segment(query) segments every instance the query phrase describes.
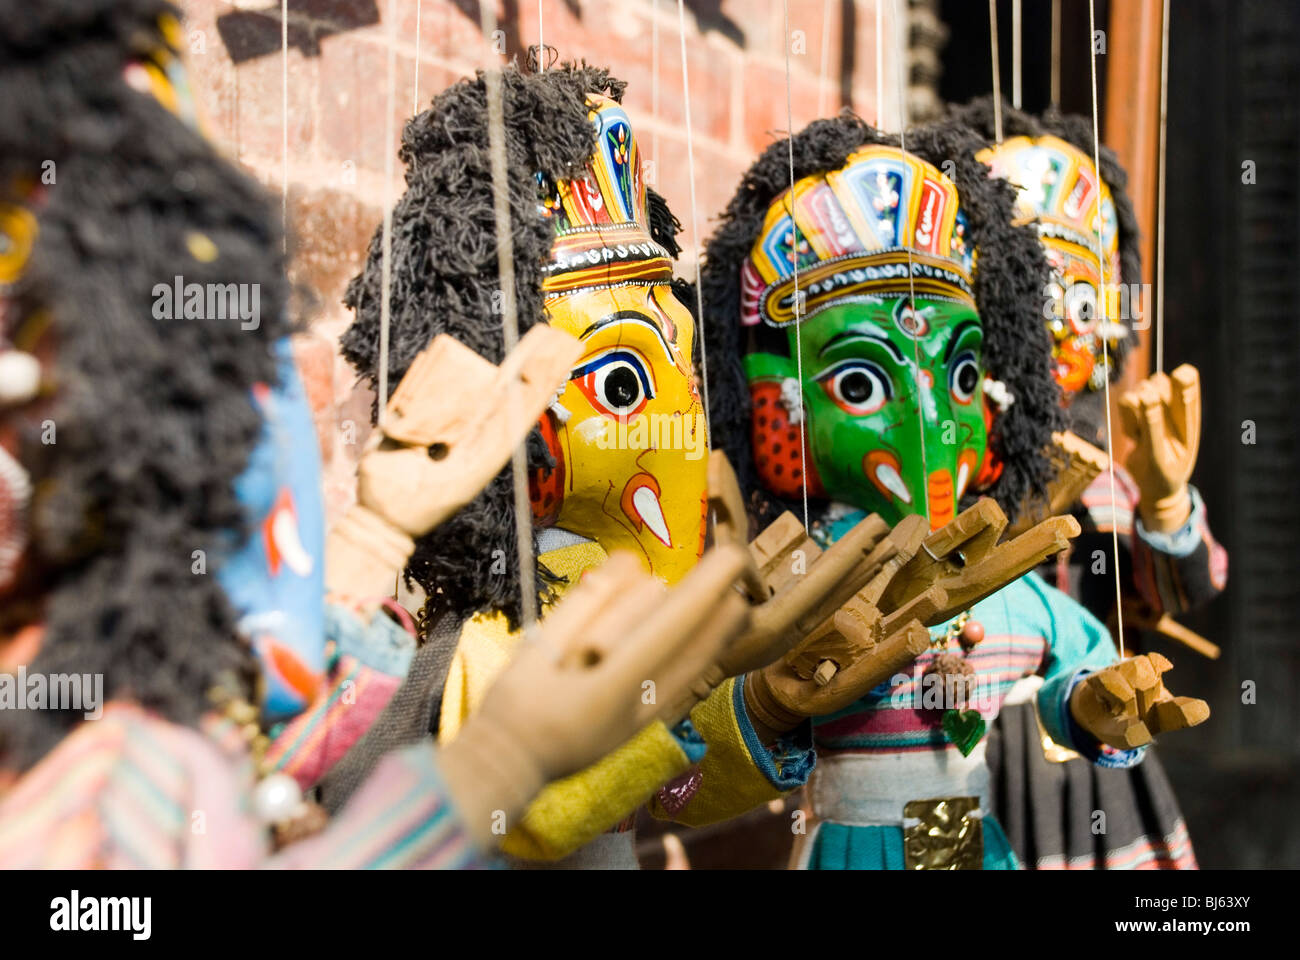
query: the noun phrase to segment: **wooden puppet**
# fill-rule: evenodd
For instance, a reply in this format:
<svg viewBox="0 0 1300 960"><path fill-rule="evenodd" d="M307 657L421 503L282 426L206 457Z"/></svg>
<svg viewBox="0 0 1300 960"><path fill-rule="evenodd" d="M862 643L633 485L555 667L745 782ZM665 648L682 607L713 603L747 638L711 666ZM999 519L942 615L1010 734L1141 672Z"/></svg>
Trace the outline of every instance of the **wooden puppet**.
<svg viewBox="0 0 1300 960"><path fill-rule="evenodd" d="M1226 584L1227 555L1210 532L1205 504L1190 481L1199 441L1200 397L1198 373L1189 365L1144 380L1121 400L1118 410L1135 444L1124 465L1115 463L1113 510L1104 406L1106 379L1117 380L1129 352L1134 322L1151 318L1151 298L1142 293L1138 225L1125 188L1128 177L1111 150L1100 147L1101 177L1094 166L1092 127L1088 118L1051 113L1039 119L1004 106L1004 143L995 144L991 98L952 109L955 116L980 132L988 143L978 156L1017 189L1016 219L1035 228L1050 266L1049 286L1034 301L1044 306L1053 349L1053 375L1060 387L1069 430L1083 442L1094 476L1069 508L1085 532L1043 575L1114 628L1117 620L1114 561L1118 559L1124 592L1125 649L1131 649L1138 629L1157 629L1215 656L1218 649L1178 626L1171 617L1210 602ZM1129 772L1110 772L1084 763L1043 734L1028 700L1011 705L998 720L998 757L1007 793L997 799L1014 846L1026 862L1045 868L1194 868L1197 862L1172 790L1155 754ZM1105 257L1106 314L1099 310L1098 240ZM1090 826L1094 809L1107 812L1107 831L1097 835ZM1118 533L1120 556L1113 556L1112 530Z"/></svg>
<svg viewBox="0 0 1300 960"><path fill-rule="evenodd" d="M730 585L744 564L739 547L715 552L679 591L667 592L624 556L575 594L463 729L465 747L413 746L386 756L348 806L329 822L304 801L294 778L266 758L299 756L291 742L294 714L330 711L329 684L395 688L414 649L414 637L380 610L323 597L322 519L313 422L284 343L288 328L279 231L265 195L186 123L176 11L154 0L85 0L0 11L0 110L5 125L0 160L0 370L7 376L0 418L0 697L23 697L0 714L0 867L478 866L486 863L493 811L513 817L545 782L590 763L659 714L639 697L645 676L658 676L667 703L679 698L746 619ZM460 507L503 463L567 373L578 344L558 330L537 330L498 369L441 339L394 394L386 427L363 458L359 503L331 544L331 584L363 587L406 565L412 541ZM197 286L255 283L263 314L248 325L222 311L161 309L156 280L179 276ZM472 422L447 421L437 387L453 380L473 385L489 409ZM428 431L434 431L456 482L401 484L430 461ZM316 727L330 740L372 717L358 692L355 715ZM39 182L46 160L57 166L57 179ZM493 743L492 765L473 743ZM291 732L266 744L285 720Z"/></svg>
<svg viewBox="0 0 1300 960"><path fill-rule="evenodd" d="M714 440L737 464L750 507L761 521L787 508L799 512L806 491L813 536L828 543L866 512L886 519L921 518L939 547L968 542L947 561L980 560L978 548L1001 535L1000 512L1014 520L1022 501L1042 492L1052 473L1046 447L1063 420L1050 370L1050 345L1035 298L1048 279L1034 233L1011 224L1012 192L973 157L983 140L961 125L940 124L907 131L906 148L853 117L816 121L789 142L774 143L748 171L709 244L703 277ZM983 733L1017 678L1040 673L1046 678L1037 698L1049 732L1095 763L1120 767L1137 763L1154 732L1199 723L1208 713L1202 701L1172 697L1157 680L1165 664L1116 665L1117 653L1101 623L1033 573L964 608L926 638L929 650L851 699L832 699L796 658L748 673L744 701L764 739L802 730L810 801L817 828L800 850L799 864L814 868L1007 868L1018 861L989 806L991 794ZM703 820L687 798L675 815L688 823ZM985 531L973 536L961 529L984 513Z"/></svg>
<svg viewBox="0 0 1300 960"><path fill-rule="evenodd" d="M543 323L581 338L584 351L541 422L530 446L530 485L538 579L556 595L620 548L634 552L653 575L673 584L696 567L706 542L710 501L729 519L725 540L737 547L748 540L746 511L724 502L726 464L708 457L708 425L694 370L696 327L670 272L677 225L665 202L645 182L635 132L619 101L623 86L602 70L561 64L540 73L508 67L502 73L516 300L523 330ZM636 866L629 817L668 780L715 769L738 772L711 776L694 800L721 816L747 809L796 785L802 749L793 743L756 740L735 677L776 659L827 621L896 554L889 524L873 517L849 529L836 548L800 550L797 573L763 585L757 566L747 574L753 626L721 653L675 707L677 723L653 723L592 767L545 789L506 836L502 847L520 863L560 861L567 866ZM456 83L409 123L402 138L408 188L394 210L389 378L396 379L433 334L449 333L493 360L502 337L492 193L485 77ZM510 473L502 472L475 501L440 527L436 537L418 538L406 573L428 595L423 615L429 669L412 670L426 686L401 694L402 708L381 720L344 765L338 792L326 783L326 805L350 790L353 769L365 769L372 748L436 733L454 746L492 679L512 659L520 641L520 594ZM380 236L375 235L366 269L349 287L348 300L358 317L342 341L346 356L367 377L377 377L382 259ZM907 558L921 546L913 535L900 545ZM470 409L482 401L471 395L455 400Z"/></svg>

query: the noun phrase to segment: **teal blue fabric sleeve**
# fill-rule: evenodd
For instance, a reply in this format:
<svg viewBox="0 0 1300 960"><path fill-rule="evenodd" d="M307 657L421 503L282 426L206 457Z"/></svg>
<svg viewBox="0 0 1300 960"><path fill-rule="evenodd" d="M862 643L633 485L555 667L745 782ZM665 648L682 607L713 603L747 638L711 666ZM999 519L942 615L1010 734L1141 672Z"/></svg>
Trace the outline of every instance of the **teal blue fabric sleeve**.
<svg viewBox="0 0 1300 960"><path fill-rule="evenodd" d="M805 785L815 765L816 757L813 746L811 721L806 720L793 730L784 734L769 748L762 744L749 718L743 695L744 683L742 678L734 684L734 712L745 744L758 769L778 791L787 792Z"/></svg>
<svg viewBox="0 0 1300 960"><path fill-rule="evenodd" d="M325 638L335 643L335 656L350 655L366 666L390 676L405 677L416 649L416 641L403 627L385 614L382 609L375 611L367 624L351 610L343 606L327 602L325 606Z"/></svg>
<svg viewBox="0 0 1300 960"><path fill-rule="evenodd" d="M695 764L702 760L707 750L706 742L693 725L688 716L672 728L670 732L687 757L691 764Z"/></svg>
<svg viewBox="0 0 1300 960"><path fill-rule="evenodd" d="M1049 642L1044 683L1037 696L1039 711L1045 728L1053 740L1074 750L1097 765L1107 767L1127 767L1136 765L1145 753L1145 747L1129 751L1118 751L1100 744L1074 721L1069 708L1070 696L1075 686L1088 675L1118 662L1119 656L1108 630L1084 607L1063 593L1049 586L1036 574L1031 573L1022 580L1037 599L1043 619L1041 633Z"/></svg>

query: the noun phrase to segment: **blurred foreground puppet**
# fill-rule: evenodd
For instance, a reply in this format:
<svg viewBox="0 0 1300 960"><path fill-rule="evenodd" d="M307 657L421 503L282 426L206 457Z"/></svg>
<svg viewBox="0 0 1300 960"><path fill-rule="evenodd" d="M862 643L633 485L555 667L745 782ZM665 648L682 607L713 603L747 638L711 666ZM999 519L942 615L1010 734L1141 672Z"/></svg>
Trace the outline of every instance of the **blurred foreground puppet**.
<svg viewBox="0 0 1300 960"><path fill-rule="evenodd" d="M1205 504L1190 480L1199 446L1200 392L1198 372L1188 364L1145 380L1122 398L1119 409L1135 445L1125 464L1115 463L1115 505L1112 509L1104 402L1106 377L1117 381L1133 340L1132 322L1150 309L1150 298L1132 296L1142 278L1137 217L1125 192L1127 176L1111 149L1100 147L1101 178L1094 167L1092 125L1088 118L1051 113L1039 119L1002 105L1004 142L996 144L992 98L982 98L950 112L986 138L978 157L1017 189L1016 223L1029 223L1038 235L1050 267L1049 286L1033 295L1035 305L1048 304L1054 374L1072 437L1058 437L1058 460L1063 469L1053 499L1054 508L1073 512L1085 533L1042 574L1116 629L1112 531L1118 531L1127 649L1141 627L1163 630L1170 617L1207 604L1226 586L1227 554L1211 534ZM999 718L995 751L995 803L1016 849L1027 862L1040 868L1189 869L1197 863L1169 781L1154 755L1128 773L1095 768L1048 736L1033 712L1031 681L1009 694L1011 705ZM1099 311L1098 237L1105 255L1106 312ZM1094 809L1106 811L1107 830L1098 836L1091 827ZM1104 570L1088 572L1098 550L1108 559Z"/></svg>
<svg viewBox="0 0 1300 960"><path fill-rule="evenodd" d="M761 519L798 506L806 491L812 536L827 544L866 512L931 530L924 549L974 578L984 555L1025 501L1042 494L1053 472L1045 450L1063 421L1037 294L1047 282L1047 267L1032 230L1011 225L1013 193L974 158L983 139L949 122L907 131L906 146L846 115L813 123L793 138L793 189L787 141L772 144L746 174L708 246L703 282L714 438L738 466L750 509ZM989 808L991 790L983 735L1016 679L1038 673L1046 679L1036 697L1050 734L1096 764L1127 767L1139 762L1152 733L1198 723L1209 714L1204 702L1172 697L1159 681L1160 665L1140 658L1122 663L1103 625L1032 572L999 590L975 590L970 604L957 604L900 670L878 675L852 699L825 699L825 687L794 682L810 664L788 658L745 677L746 704L767 736L811 723L817 763L808 786L816 828L797 852L798 865L814 868L1013 868L1019 861ZM1079 532L1070 518L1056 518L1053 529Z"/></svg>
<svg viewBox="0 0 1300 960"><path fill-rule="evenodd" d="M487 864L496 816L514 817L542 784L598 758L659 714L640 698L644 678L653 677L671 701L729 636L704 617L729 595L740 553L718 554L684 605L622 556L571 597L566 615L525 650L462 731L468 743L491 742L496 752L421 744L385 755L347 806L330 821L300 791L370 724L396 688L415 651L414 634L362 596L325 601L324 539L314 427L287 348L287 300L279 231L263 191L221 157L191 124L174 8L154 0L81 0L0 6L0 674L0 867L467 867ZM392 581L419 537L466 501L505 462L567 372L578 344L558 331L541 331L521 343L482 391L490 410L477 421L447 426L436 388L478 356L443 337L417 359L362 460L359 502L330 536L330 585ZM667 631L646 623L648 607L659 609ZM214 310L213 287L231 297Z"/></svg>

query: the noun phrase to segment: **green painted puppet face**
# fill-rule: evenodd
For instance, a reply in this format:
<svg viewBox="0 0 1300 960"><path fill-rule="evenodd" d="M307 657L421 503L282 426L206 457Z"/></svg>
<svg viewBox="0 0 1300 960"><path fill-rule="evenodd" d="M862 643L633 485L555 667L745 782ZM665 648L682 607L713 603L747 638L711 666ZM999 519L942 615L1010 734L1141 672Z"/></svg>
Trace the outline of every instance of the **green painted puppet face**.
<svg viewBox="0 0 1300 960"><path fill-rule="evenodd" d="M908 297L884 297L832 305L801 324L802 388L812 469L807 481L828 497L881 516L891 524L911 513L927 513L933 530L945 525L955 515L956 505L982 464L988 443L983 396L983 333L978 315L968 306L943 300L917 299L914 310ZM745 366L754 399L755 456L760 475L778 489L798 476L798 464L780 462L793 430L786 426L778 398L781 382L797 376L795 334L791 327L789 357L757 352L746 357Z"/></svg>

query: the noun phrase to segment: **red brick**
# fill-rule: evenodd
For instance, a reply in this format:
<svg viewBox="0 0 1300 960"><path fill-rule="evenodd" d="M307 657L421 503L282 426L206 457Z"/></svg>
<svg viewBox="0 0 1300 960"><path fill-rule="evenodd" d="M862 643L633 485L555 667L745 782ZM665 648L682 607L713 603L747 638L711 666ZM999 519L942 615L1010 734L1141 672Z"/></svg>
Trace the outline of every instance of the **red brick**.
<svg viewBox="0 0 1300 960"><path fill-rule="evenodd" d="M401 129L411 113L415 61L400 52L396 54L392 106L392 140L386 142L387 83L388 53L384 45L341 35L335 38L321 58L319 98L320 124L320 157L327 160L350 161L358 168L383 171L386 157L391 153L395 156L400 143ZM421 66L421 86L432 85L437 79L431 67Z"/></svg>
<svg viewBox="0 0 1300 960"><path fill-rule="evenodd" d="M818 79L792 70L789 80L789 112L787 112L787 81L784 67L768 63L748 62L744 68L744 84L743 125L746 147L757 154L775 140L784 138L790 129L792 120L795 133L816 117L818 102Z"/></svg>

